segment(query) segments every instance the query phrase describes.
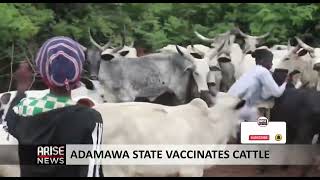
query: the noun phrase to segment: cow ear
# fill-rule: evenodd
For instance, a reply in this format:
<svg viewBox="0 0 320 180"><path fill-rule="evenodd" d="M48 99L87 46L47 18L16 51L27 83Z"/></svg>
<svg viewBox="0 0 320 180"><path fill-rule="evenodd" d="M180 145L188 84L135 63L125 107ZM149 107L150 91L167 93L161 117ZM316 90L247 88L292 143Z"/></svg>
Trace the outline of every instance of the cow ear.
<svg viewBox="0 0 320 180"><path fill-rule="evenodd" d="M5 104L9 103L11 95L11 93L6 93L2 95L0 99L1 104Z"/></svg>
<svg viewBox="0 0 320 180"><path fill-rule="evenodd" d="M298 52L298 56L303 56L308 53L308 51L304 49L302 49Z"/></svg>
<svg viewBox="0 0 320 180"><path fill-rule="evenodd" d="M102 56L101 54L101 59L105 61L110 61L116 57L111 54L103 54Z"/></svg>
<svg viewBox="0 0 320 180"><path fill-rule="evenodd" d="M198 59L202 59L202 56L198 53L190 53L193 57Z"/></svg>
<svg viewBox="0 0 320 180"><path fill-rule="evenodd" d="M120 55L124 57L125 56L130 52L128 51L123 51L119 53Z"/></svg>
<svg viewBox="0 0 320 180"><path fill-rule="evenodd" d="M176 45L176 49L181 56L184 56L184 53L182 52L178 46L179 45Z"/></svg>
<svg viewBox="0 0 320 180"><path fill-rule="evenodd" d="M238 110L244 106L246 102L245 100L242 100L239 102L238 103L234 108L236 110Z"/></svg>
<svg viewBox="0 0 320 180"><path fill-rule="evenodd" d="M194 65L190 65L188 66L184 69L184 73L185 72L189 70L194 70L195 68L195 66Z"/></svg>
<svg viewBox="0 0 320 180"><path fill-rule="evenodd" d="M215 66L211 66L209 67L210 71L221 71L221 69L219 67Z"/></svg>

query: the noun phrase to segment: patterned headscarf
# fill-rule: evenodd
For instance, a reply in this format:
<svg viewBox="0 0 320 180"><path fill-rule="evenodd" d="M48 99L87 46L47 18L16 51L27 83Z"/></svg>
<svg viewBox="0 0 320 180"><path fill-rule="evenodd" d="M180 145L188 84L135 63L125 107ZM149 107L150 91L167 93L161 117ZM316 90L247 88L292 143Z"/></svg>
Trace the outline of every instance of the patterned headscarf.
<svg viewBox="0 0 320 180"><path fill-rule="evenodd" d="M58 36L50 39L45 42L40 49L37 55L36 62L36 67L42 78L49 87L64 87L69 90L76 88L79 84L80 77L85 59L84 53L80 44L68 37Z"/></svg>

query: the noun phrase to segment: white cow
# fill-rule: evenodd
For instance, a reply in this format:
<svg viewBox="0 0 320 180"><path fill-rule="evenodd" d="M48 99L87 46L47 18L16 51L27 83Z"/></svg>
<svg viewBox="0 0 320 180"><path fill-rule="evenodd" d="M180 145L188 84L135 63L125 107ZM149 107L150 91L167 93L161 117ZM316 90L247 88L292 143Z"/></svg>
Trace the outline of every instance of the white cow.
<svg viewBox="0 0 320 180"><path fill-rule="evenodd" d="M259 36L252 36L244 33L238 28L234 29L218 35L214 38L209 38L202 35L195 31L196 36L200 39L206 42L212 42L211 46L216 48L222 44L223 46L222 50L218 54L218 59L223 76L221 85L223 85L222 90L226 91L231 86L234 81L240 77L240 76L254 65L255 65L255 62L250 60L251 58L250 53L254 51L259 43L260 44L263 39L264 38L269 35L269 33ZM241 49L239 44L235 43L236 34L243 37L245 41L245 46L244 50Z"/></svg>
<svg viewBox="0 0 320 180"><path fill-rule="evenodd" d="M306 74L302 73L302 81L306 81L309 82L309 87L316 88L317 91L320 91L320 48L314 48L306 44L300 39L296 37L297 40L300 46L308 53L303 56L306 60L308 62L308 66L307 64L305 70ZM299 54L302 52L300 51L297 53ZM303 52L302 55L304 54Z"/></svg>
<svg viewBox="0 0 320 180"><path fill-rule="evenodd" d="M102 116L104 125L103 134L103 144L196 144L227 144L230 137L235 136L240 122L238 112L245 102L239 99L224 93L218 93L215 105L209 108L203 100L196 98L187 104L176 106L167 106L156 104L138 102L118 103L108 103L100 104L94 107ZM107 165L103 170L105 176L134 176L138 175L157 176L166 176L178 173L181 176L203 176L203 171L209 166L169 166L111 166Z"/></svg>
<svg viewBox="0 0 320 180"><path fill-rule="evenodd" d="M115 58L120 57L134 58L138 57L137 54L137 50L133 46L134 43L132 42L130 46L124 45L123 46L116 48L108 48L103 51L102 50L101 56L102 58L106 57L110 58L107 60L111 60Z"/></svg>
<svg viewBox="0 0 320 180"><path fill-rule="evenodd" d="M210 70L207 76L207 83L209 84L209 88L211 91L215 91L219 90L220 86L220 83L222 79L221 69L217 60L216 53L217 55L217 50L208 47L200 44L195 44L197 45L188 45L187 48L180 46L176 45L186 54L190 54L189 58L191 58L199 62L199 61L203 61L207 62L208 66L209 66ZM177 53L177 49L175 45L170 44L166 46L156 51L158 51L159 52L172 53ZM211 84L213 84L213 90Z"/></svg>
<svg viewBox="0 0 320 180"><path fill-rule="evenodd" d="M100 51L101 58L102 58L105 60L111 60L118 57L122 57L133 58L137 57L137 51L134 47L134 42L133 42L128 46L125 45L125 40L123 36L123 41L121 46L116 48L112 47L111 46L111 41L109 40L110 41L106 44L102 46L97 43L93 38L91 34L90 27L89 29L89 37L92 44L97 47Z"/></svg>

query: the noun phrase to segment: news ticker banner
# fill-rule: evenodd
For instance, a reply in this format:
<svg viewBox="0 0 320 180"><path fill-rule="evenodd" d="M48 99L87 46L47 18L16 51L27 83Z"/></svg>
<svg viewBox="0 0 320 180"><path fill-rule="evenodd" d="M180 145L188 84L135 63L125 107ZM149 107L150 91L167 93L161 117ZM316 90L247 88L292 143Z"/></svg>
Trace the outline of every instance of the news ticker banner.
<svg viewBox="0 0 320 180"><path fill-rule="evenodd" d="M64 145L21 146L26 150L25 154L21 154L20 158L22 164L43 165L86 165L91 164L114 165L311 165L315 156L320 154L320 145L285 145L281 144L277 145L240 145L236 144L220 145L135 145L105 144L98 147L91 145ZM2 145L0 148L0 164L6 164L10 165L19 164L17 146L11 145Z"/></svg>

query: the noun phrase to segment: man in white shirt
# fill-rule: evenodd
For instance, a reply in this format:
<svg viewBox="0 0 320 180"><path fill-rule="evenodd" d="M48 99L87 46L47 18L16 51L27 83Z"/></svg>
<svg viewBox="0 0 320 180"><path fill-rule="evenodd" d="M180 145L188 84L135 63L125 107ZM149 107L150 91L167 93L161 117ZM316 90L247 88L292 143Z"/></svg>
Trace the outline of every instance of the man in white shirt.
<svg viewBox="0 0 320 180"><path fill-rule="evenodd" d="M252 53L252 57L254 57L256 62L256 66L249 71L242 75L231 87L228 92L230 94L238 97L242 99L246 100L246 106L242 110L241 115L241 119L245 121L256 121L258 117L258 111L256 105L273 97L280 97L283 93L286 87L287 82L284 82L280 87L274 80L270 71L272 67L273 56L272 52L265 48L259 49Z"/></svg>

